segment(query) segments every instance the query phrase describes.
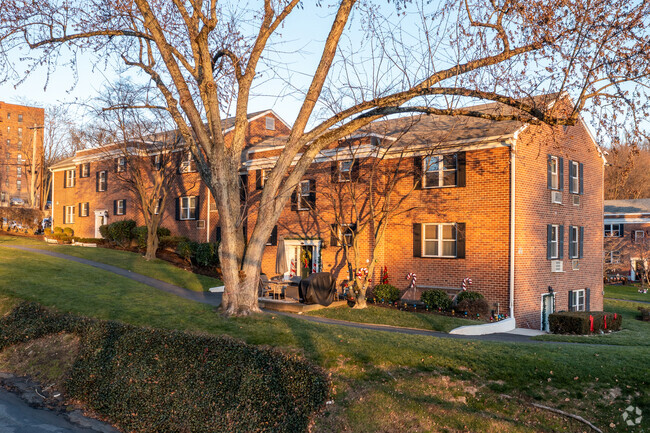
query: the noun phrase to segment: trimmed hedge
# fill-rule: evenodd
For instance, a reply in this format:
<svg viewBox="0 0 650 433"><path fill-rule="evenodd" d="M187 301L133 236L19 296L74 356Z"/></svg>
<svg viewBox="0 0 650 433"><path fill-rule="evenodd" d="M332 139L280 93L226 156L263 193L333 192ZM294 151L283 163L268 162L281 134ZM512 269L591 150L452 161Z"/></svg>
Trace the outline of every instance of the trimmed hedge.
<svg viewBox="0 0 650 433"><path fill-rule="evenodd" d="M435 289L433 290L428 290L424 291L421 295L421 300L428 308L437 309L447 310L451 308L452 301L448 294L442 290Z"/></svg>
<svg viewBox="0 0 650 433"><path fill-rule="evenodd" d="M116 221L106 226L107 225L100 226L100 233L102 237L111 242L123 247L128 246L130 242L134 237L133 233L137 223L133 220L127 219L129 220L122 220Z"/></svg>
<svg viewBox="0 0 650 433"><path fill-rule="evenodd" d="M228 337L199 335L176 331L152 329L52 312L34 303L21 303L8 315L0 319L0 350L10 345L61 332L71 332L80 336L81 350L64 385L71 397L82 401L125 431L144 432L303 432L307 430L310 418L323 404L329 393L329 382L323 370L296 355L282 353L275 349L252 346Z"/></svg>
<svg viewBox="0 0 650 433"><path fill-rule="evenodd" d="M147 244L148 228L145 226L140 226L133 229L133 238L137 240L138 246L141 249L146 249ZM159 247L160 245L160 239L165 236L169 236L171 232L168 228L162 227L157 228L157 233L159 241Z"/></svg>
<svg viewBox="0 0 650 433"><path fill-rule="evenodd" d="M456 303L460 303L464 300L473 300L484 299L484 297L481 293L470 291L462 291L457 295L456 299Z"/></svg>
<svg viewBox="0 0 650 433"><path fill-rule="evenodd" d="M593 312L587 311L582 311L578 312L564 312L554 313L549 315L549 326L551 333L558 334L572 334L585 335L591 333L590 317L593 317L593 333L597 333L601 331L617 331L621 329L622 319L621 314L598 311Z"/></svg>
<svg viewBox="0 0 650 433"><path fill-rule="evenodd" d="M201 243L185 240L178 243L176 251L179 256L194 265L200 267L204 267L204 268L217 266L219 264L218 249L218 243Z"/></svg>
<svg viewBox="0 0 650 433"><path fill-rule="evenodd" d="M69 227L65 227L63 230L64 235L68 237L73 237L74 235L74 231L73 229Z"/></svg>
<svg viewBox="0 0 650 433"><path fill-rule="evenodd" d="M159 248L171 248L176 249L178 245L182 242L189 242L188 238L180 236L164 236L159 238Z"/></svg>
<svg viewBox="0 0 650 433"><path fill-rule="evenodd" d="M389 284L378 284L373 289L373 295L377 302L395 303L400 299L401 295L400 291L395 287Z"/></svg>

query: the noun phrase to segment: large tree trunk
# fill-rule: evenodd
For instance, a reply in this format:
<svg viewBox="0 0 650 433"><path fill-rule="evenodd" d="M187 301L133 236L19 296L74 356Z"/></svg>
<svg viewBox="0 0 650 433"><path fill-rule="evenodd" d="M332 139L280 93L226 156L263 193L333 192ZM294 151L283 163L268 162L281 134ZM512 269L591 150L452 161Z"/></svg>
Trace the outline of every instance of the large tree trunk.
<svg viewBox="0 0 650 433"><path fill-rule="evenodd" d="M157 227L148 227L147 238L147 242L145 256L144 256L147 261L157 258L156 257L157 250L159 246L159 239L157 233Z"/></svg>

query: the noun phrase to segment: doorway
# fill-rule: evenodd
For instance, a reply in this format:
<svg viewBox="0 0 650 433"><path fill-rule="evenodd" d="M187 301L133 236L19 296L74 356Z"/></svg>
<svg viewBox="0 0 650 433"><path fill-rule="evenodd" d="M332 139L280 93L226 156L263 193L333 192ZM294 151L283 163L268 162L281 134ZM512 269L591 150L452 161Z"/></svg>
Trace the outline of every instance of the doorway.
<svg viewBox="0 0 650 433"><path fill-rule="evenodd" d="M108 215L108 211L106 210L96 210L95 213L95 233L94 237L96 238L100 238L102 237L99 229L102 225L106 225L107 223Z"/></svg>
<svg viewBox="0 0 650 433"><path fill-rule="evenodd" d="M541 330L547 332L550 330L549 325L549 315L554 313L555 305L555 295L551 293L542 295L541 326Z"/></svg>
<svg viewBox="0 0 650 433"><path fill-rule="evenodd" d="M287 279L296 276L302 278L306 278L313 273L320 272L319 262L320 248L320 240L285 240L285 249L287 261L287 266L288 272L284 274Z"/></svg>

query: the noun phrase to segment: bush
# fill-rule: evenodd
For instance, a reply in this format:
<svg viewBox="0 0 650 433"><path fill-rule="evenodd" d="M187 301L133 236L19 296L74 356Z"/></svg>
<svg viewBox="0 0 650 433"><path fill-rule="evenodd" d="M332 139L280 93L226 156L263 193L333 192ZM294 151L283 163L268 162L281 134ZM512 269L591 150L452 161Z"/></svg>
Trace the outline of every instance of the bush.
<svg viewBox="0 0 650 433"><path fill-rule="evenodd" d="M467 291L461 291L456 298L456 303L458 304L464 300L475 300L484 299L483 295L477 292Z"/></svg>
<svg viewBox="0 0 650 433"><path fill-rule="evenodd" d="M299 432L308 430L310 418L326 401L329 391L327 375L318 367L295 354L285 354L275 349L253 346L228 337L199 335L176 331L151 329L51 312L34 303L22 303L8 315L0 319L0 350L10 345L61 332L74 333L80 337L80 351L64 383L70 397L82 401L124 431L181 433L186 432L245 432Z"/></svg>
<svg viewBox="0 0 650 433"><path fill-rule="evenodd" d="M141 249L146 249L147 244L148 230L147 226L141 226L133 229L133 238L137 240L138 246ZM161 243L161 237L167 236L171 233L170 230L164 227L159 227L157 231L159 242L159 248Z"/></svg>
<svg viewBox="0 0 650 433"><path fill-rule="evenodd" d="M551 332L555 334L572 334L585 335L590 333L591 323L591 318L593 318L594 333L602 331L615 331L620 330L622 322L622 315L615 313L582 311L578 312L564 312L554 313L549 315L549 327Z"/></svg>
<svg viewBox="0 0 650 433"><path fill-rule="evenodd" d="M176 251L178 255L192 265L200 267L211 267L219 265L218 250L218 243L197 243L186 239L178 243Z"/></svg>
<svg viewBox="0 0 650 433"><path fill-rule="evenodd" d="M178 236L170 236L166 235L159 238L159 248L171 248L176 249L179 244L183 242L189 242L189 238Z"/></svg>
<svg viewBox="0 0 650 433"><path fill-rule="evenodd" d="M421 296L421 300L428 308L437 309L447 310L451 308L452 301L446 292L442 290L425 290Z"/></svg>
<svg viewBox="0 0 650 433"><path fill-rule="evenodd" d="M373 295L377 302L395 303L400 299L401 295L400 291L395 287L389 284L379 284L374 287L373 291Z"/></svg>
<svg viewBox="0 0 650 433"><path fill-rule="evenodd" d="M650 322L650 308L637 307L640 312L640 316L639 319L643 321L647 321Z"/></svg>
<svg viewBox="0 0 650 433"><path fill-rule="evenodd" d="M171 234L171 233L170 229L160 226L157 231L159 239L166 236L170 236Z"/></svg>
<svg viewBox="0 0 650 433"><path fill-rule="evenodd" d="M178 243L176 251L178 255L189 263L191 263L193 252L195 248L192 244L196 243L192 241L186 240L187 241L182 241Z"/></svg>
<svg viewBox="0 0 650 433"><path fill-rule="evenodd" d="M69 227L65 227L63 231L64 235L68 237L73 237L74 235L74 231L73 229Z"/></svg>
<svg viewBox="0 0 650 433"><path fill-rule="evenodd" d="M47 227L49 228L44 229L44 235L47 236L53 236L54 234L53 229L51 227Z"/></svg>
<svg viewBox="0 0 650 433"><path fill-rule="evenodd" d="M455 309L459 312L466 313L469 318L482 317L487 318L489 313L489 306L486 300L482 297L473 299L469 298L465 298L456 305Z"/></svg>
<svg viewBox="0 0 650 433"><path fill-rule="evenodd" d="M53 232L53 234L63 235L64 231L61 227L54 227Z"/></svg>
<svg viewBox="0 0 650 433"><path fill-rule="evenodd" d="M137 223L133 220L121 220L112 223L107 226L106 232L106 236L102 235L109 241L123 247L127 247L133 237L133 233ZM101 226L100 228L100 234L101 232Z"/></svg>
<svg viewBox="0 0 650 433"><path fill-rule="evenodd" d="M109 238L108 225L101 225L99 228L100 235L101 235L103 239L108 240Z"/></svg>

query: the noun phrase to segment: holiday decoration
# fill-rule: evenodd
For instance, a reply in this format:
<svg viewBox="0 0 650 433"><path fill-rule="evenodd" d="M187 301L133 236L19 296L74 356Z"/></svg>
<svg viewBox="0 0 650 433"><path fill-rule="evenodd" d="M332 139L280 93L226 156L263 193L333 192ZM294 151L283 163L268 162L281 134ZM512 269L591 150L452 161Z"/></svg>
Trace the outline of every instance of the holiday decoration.
<svg viewBox="0 0 650 433"><path fill-rule="evenodd" d="M389 282L388 275L387 266L384 266L383 272L382 273L382 277L381 282L382 280L382 284L388 284Z"/></svg>
<svg viewBox="0 0 650 433"><path fill-rule="evenodd" d="M409 288L411 288L415 289L416 287L416 285L417 277L415 273L408 273L406 277L407 282L408 281L410 280L411 282Z"/></svg>
<svg viewBox="0 0 650 433"><path fill-rule="evenodd" d="M467 291L468 289L472 284L472 279L468 277L463 280L462 283L461 288L462 286L462 291Z"/></svg>

